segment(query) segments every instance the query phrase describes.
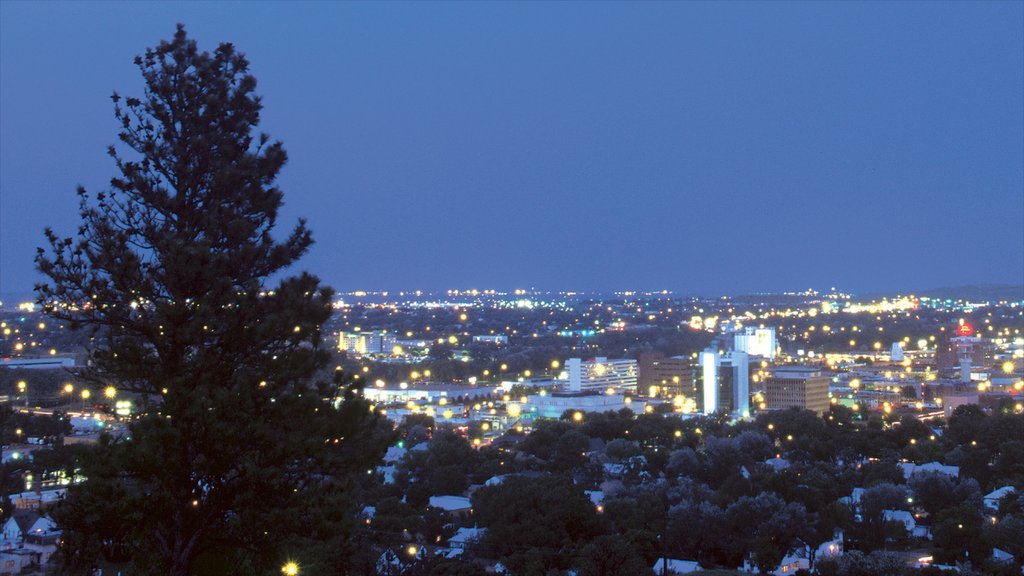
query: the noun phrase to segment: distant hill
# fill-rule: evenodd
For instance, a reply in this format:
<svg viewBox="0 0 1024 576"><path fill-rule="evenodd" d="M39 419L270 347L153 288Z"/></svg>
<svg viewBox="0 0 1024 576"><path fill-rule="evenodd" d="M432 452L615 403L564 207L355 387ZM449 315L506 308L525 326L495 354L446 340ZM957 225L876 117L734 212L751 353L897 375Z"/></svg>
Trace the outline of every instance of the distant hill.
<svg viewBox="0 0 1024 576"><path fill-rule="evenodd" d="M940 288L915 292L914 295L946 299L961 299L971 301L1024 301L1024 285L1000 284L981 284Z"/></svg>

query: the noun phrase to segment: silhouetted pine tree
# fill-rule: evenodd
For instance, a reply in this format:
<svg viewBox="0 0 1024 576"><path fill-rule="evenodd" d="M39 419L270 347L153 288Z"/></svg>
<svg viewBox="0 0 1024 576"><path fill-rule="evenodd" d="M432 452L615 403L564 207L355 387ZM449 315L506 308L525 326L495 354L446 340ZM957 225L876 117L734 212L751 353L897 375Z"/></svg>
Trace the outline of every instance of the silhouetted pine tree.
<svg viewBox="0 0 1024 576"><path fill-rule="evenodd" d="M180 24L174 37L136 58L146 84L142 98L113 97L121 144L108 150L119 170L108 191L93 196L80 189L82 223L74 240L46 231L51 250L40 249L36 263L47 279L35 288L49 315L95 331L90 376L134 396L140 411L124 437L102 439L83 472L88 480L69 489L67 499L54 514L65 531L63 551L69 571L84 570L100 560L132 563L131 574L277 574L286 559L294 559L319 573L342 570L347 539L353 529L352 496L354 474L363 473L381 456L388 436L365 402L355 396L351 379L317 378L329 356L320 346L322 326L331 313L331 292L306 272L269 284L307 251L313 239L302 221L281 242L272 237L283 196L274 182L287 157L281 144L255 132L262 108L245 56L223 43L212 53L200 52Z"/></svg>

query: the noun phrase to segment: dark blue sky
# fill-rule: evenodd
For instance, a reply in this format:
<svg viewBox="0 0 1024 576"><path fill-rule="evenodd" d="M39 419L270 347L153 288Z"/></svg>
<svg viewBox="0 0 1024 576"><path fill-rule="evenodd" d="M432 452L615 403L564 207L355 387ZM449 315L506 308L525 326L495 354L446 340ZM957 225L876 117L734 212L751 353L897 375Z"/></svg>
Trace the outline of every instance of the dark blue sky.
<svg viewBox="0 0 1024 576"><path fill-rule="evenodd" d="M537 288L574 290L661 289L707 294L837 287L853 291L902 290L981 282L1024 283L1024 4L1019 2L653 3L219 3L25 3L0 1L0 292L29 290L36 277L31 261L47 224L66 234L77 228L75 185L102 190L115 170L104 149L116 139L109 93L141 94L141 78L131 59L184 23L203 49L230 40L248 55L265 101L263 129L284 142L291 159L280 180L287 201L282 224L307 216L318 243L300 264L339 289Z"/></svg>

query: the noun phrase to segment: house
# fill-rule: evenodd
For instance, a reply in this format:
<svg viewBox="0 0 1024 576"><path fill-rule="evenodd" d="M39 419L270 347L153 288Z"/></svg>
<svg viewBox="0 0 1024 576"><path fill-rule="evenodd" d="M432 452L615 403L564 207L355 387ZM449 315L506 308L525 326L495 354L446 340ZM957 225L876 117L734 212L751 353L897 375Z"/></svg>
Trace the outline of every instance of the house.
<svg viewBox="0 0 1024 576"><path fill-rule="evenodd" d="M994 511L998 511L1000 501L1009 494L1015 493L1015 490L1013 486L1004 486L997 489L984 496L983 500L985 507Z"/></svg>
<svg viewBox="0 0 1024 576"><path fill-rule="evenodd" d="M504 480L513 475L509 474L499 475L493 476L486 480L484 484L486 486L496 486L501 484Z"/></svg>
<svg viewBox="0 0 1024 576"><path fill-rule="evenodd" d="M904 478L908 480L914 475L927 472L934 472L944 474L954 479L959 477L960 470L958 466L943 465L937 462L932 462L919 465L909 462L902 462L898 464L904 474Z"/></svg>
<svg viewBox="0 0 1024 576"><path fill-rule="evenodd" d="M802 543L784 556L778 567L769 574L777 576L789 576L800 570L809 570L811 565L811 548L807 545ZM832 539L821 544L814 552L813 558L815 562L826 558L835 558L843 555L843 530L834 530ZM748 559L741 570L748 572L758 572L758 568Z"/></svg>
<svg viewBox="0 0 1024 576"><path fill-rule="evenodd" d="M450 547L456 547L463 548L468 544L470 544L479 540L486 534L486 528L471 528L466 527L462 528L459 528L453 536L447 540Z"/></svg>
<svg viewBox="0 0 1024 576"><path fill-rule="evenodd" d="M39 510L57 502L63 499L65 494L65 489L54 489L42 491L30 491L12 495L11 498L17 510Z"/></svg>
<svg viewBox="0 0 1024 576"><path fill-rule="evenodd" d="M844 552L844 534L842 530L838 529L834 531L832 539L821 544L815 552L815 561L827 558L835 558L841 556Z"/></svg>
<svg viewBox="0 0 1024 576"><path fill-rule="evenodd" d="M1014 555L1006 551L999 548L993 548L992 555L992 559L997 562L1002 563L1010 563L1014 561Z"/></svg>
<svg viewBox="0 0 1024 576"><path fill-rule="evenodd" d="M59 532L57 525L53 520L46 516L39 516L31 525L28 530L24 531L26 536L30 535L37 536L48 535Z"/></svg>
<svg viewBox="0 0 1024 576"><path fill-rule="evenodd" d="M809 569L810 564L807 547L803 547L792 551L784 557L777 568L768 573L775 576L789 576L802 569L805 570ZM758 568L749 559L744 562L742 571L750 573L760 573Z"/></svg>
<svg viewBox="0 0 1024 576"><path fill-rule="evenodd" d="M443 510L446 514L456 517L466 516L472 512L472 507L470 499L462 496L446 495L440 496L431 496L429 499L429 506Z"/></svg>
<svg viewBox="0 0 1024 576"><path fill-rule="evenodd" d="M883 518L885 522L897 522L904 526L908 534L913 533L916 527L916 521L914 517L910 512L902 510L883 510Z"/></svg>
<svg viewBox="0 0 1024 576"><path fill-rule="evenodd" d="M800 570L808 570L810 565L808 559L805 555L792 553L785 556L777 569L770 574L777 576L791 575Z"/></svg>
<svg viewBox="0 0 1024 576"><path fill-rule="evenodd" d="M407 451L404 447L398 446L390 446L384 455L383 462L387 465L397 464L405 455Z"/></svg>
<svg viewBox="0 0 1024 576"><path fill-rule="evenodd" d="M446 557L451 558L461 556L466 547L480 540L486 532L486 528L470 528L466 527L458 529L452 537L448 539L448 549L438 552Z"/></svg>
<svg viewBox="0 0 1024 576"><path fill-rule="evenodd" d="M613 463L603 463L604 475L607 478L622 478L625 474L626 468L623 464Z"/></svg>
<svg viewBox="0 0 1024 576"><path fill-rule="evenodd" d="M842 497L838 500L841 503L851 507L854 511L859 510L862 497L866 489L858 487L853 489L851 495L847 497Z"/></svg>
<svg viewBox="0 0 1024 576"><path fill-rule="evenodd" d="M659 558L652 568L655 574L659 576L664 573L680 575L704 570L697 561L685 560L666 558Z"/></svg>
<svg viewBox="0 0 1024 576"><path fill-rule="evenodd" d="M12 516L3 524L2 533L0 536L0 548L6 549L15 547L22 536L22 530L16 519Z"/></svg>
<svg viewBox="0 0 1024 576"><path fill-rule="evenodd" d="M387 485L391 485L395 483L395 475L397 472L397 467L394 465L387 465L385 466L379 466L376 468L376 472L382 475L383 484Z"/></svg>
<svg viewBox="0 0 1024 576"><path fill-rule="evenodd" d="M0 575L8 575L19 574L24 570L32 566L38 566L40 563L40 558L38 552L22 548L0 552Z"/></svg>
<svg viewBox="0 0 1024 576"><path fill-rule="evenodd" d="M395 574L399 574L405 571L409 565L426 557L426 547L417 545L409 545L408 547L396 550L389 548L384 551L378 559L375 566L375 573L381 576L389 576Z"/></svg>

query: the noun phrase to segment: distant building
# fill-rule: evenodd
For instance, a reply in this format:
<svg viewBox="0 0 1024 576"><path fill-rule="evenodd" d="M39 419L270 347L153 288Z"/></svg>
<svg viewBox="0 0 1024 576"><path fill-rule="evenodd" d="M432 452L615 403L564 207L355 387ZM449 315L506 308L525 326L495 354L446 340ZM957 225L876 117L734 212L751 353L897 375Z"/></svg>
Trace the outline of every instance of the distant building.
<svg viewBox="0 0 1024 576"><path fill-rule="evenodd" d="M637 361L630 359L609 359L605 357L599 357L592 360L584 361L578 358L571 358L565 361L565 368L568 375L566 391L572 393L592 391L603 392L610 388L616 391L627 390L635 390L637 386L638 368Z"/></svg>
<svg viewBox="0 0 1024 576"><path fill-rule="evenodd" d="M508 335L474 335L472 338L473 342L500 345L508 344Z"/></svg>
<svg viewBox="0 0 1024 576"><path fill-rule="evenodd" d="M392 354L397 342L396 336L382 331L372 331L370 332L341 332L339 336L339 350L358 355L377 354Z"/></svg>
<svg viewBox="0 0 1024 576"><path fill-rule="evenodd" d="M712 414L719 410L719 388L718 377L719 355L717 351L712 349L707 349L699 354L699 361L701 378L702 396L703 403L702 404L704 414Z"/></svg>
<svg viewBox="0 0 1024 576"><path fill-rule="evenodd" d="M0 367L15 369L52 369L73 368L75 365L75 359L70 357L54 357L32 358L0 358Z"/></svg>
<svg viewBox="0 0 1024 576"><path fill-rule="evenodd" d="M938 370L949 370L961 365L955 330L948 329L940 332L936 342L935 364ZM974 366L987 366L993 361L995 346L991 341L984 339L979 339L970 350L970 364Z"/></svg>
<svg viewBox="0 0 1024 576"><path fill-rule="evenodd" d="M623 409L629 409L637 413L642 413L647 403L635 401L620 394L579 393L577 394L562 394L530 395L527 403L524 407L524 413L529 414L537 418L559 418L568 410L584 413L593 412L617 412Z"/></svg>
<svg viewBox="0 0 1024 576"><path fill-rule="evenodd" d="M904 359L904 354L901 342L894 342L891 347L890 357L891 361L896 362L902 362Z"/></svg>
<svg viewBox="0 0 1024 576"><path fill-rule="evenodd" d="M759 356L770 360L775 358L777 350L776 332L774 328L762 328L748 327L734 334L734 349L740 352L744 352L752 356Z"/></svg>
<svg viewBox="0 0 1024 576"><path fill-rule="evenodd" d="M770 376L766 377L764 381L764 393L767 410L782 410L794 407L810 410L821 416L829 407L829 378L816 368L799 366L781 366L775 368Z"/></svg>

